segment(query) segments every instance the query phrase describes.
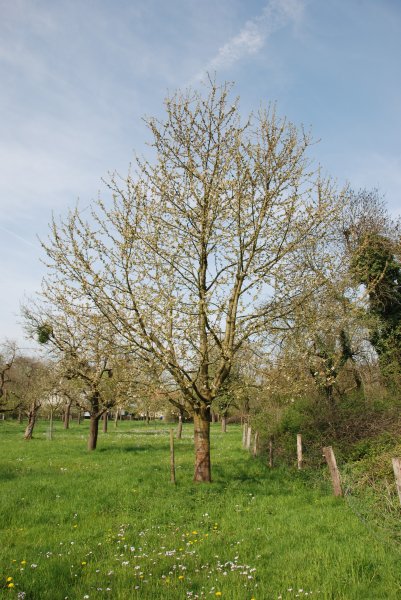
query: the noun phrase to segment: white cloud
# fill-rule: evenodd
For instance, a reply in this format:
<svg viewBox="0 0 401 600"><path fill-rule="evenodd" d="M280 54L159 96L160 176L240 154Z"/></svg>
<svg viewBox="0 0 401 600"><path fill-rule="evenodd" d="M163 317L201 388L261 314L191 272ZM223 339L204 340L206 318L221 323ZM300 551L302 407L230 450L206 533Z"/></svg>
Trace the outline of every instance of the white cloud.
<svg viewBox="0 0 401 600"><path fill-rule="evenodd" d="M222 46L203 71L195 78L198 79L202 78L205 72L209 72L220 71L229 67L240 60L249 56L255 55L264 47L265 43L269 36L282 27L288 24L299 24L302 18L304 5L303 0L270 0L265 7L261 15L247 21L239 33Z"/></svg>

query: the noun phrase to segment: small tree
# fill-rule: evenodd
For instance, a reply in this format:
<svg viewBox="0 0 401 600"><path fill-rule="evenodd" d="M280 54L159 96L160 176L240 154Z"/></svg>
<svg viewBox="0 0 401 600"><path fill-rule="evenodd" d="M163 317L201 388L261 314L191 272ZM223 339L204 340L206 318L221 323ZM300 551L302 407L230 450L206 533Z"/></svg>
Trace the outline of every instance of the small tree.
<svg viewBox="0 0 401 600"><path fill-rule="evenodd" d="M65 302L58 306L58 311L44 303L24 307L24 314L28 332L42 344L46 345L51 355L57 362L59 378L54 385L53 393L64 396L66 392L69 398L74 397L78 408L90 411L90 428L88 442L88 450L95 450L97 445L99 422L103 414L116 403L110 380L113 374L113 361L115 355L111 341L113 336L107 334L107 323L100 316L87 311L82 305L74 308Z"/></svg>
<svg viewBox="0 0 401 600"><path fill-rule="evenodd" d="M19 357L16 369L15 382L13 388L13 392L21 405L28 419L24 434L24 439L28 440L32 439L34 429L38 416L40 410L44 402L48 400L51 394L55 382L53 366L48 364L44 361L28 357Z"/></svg>
<svg viewBox="0 0 401 600"><path fill-rule="evenodd" d="M310 166L306 153L311 143L310 136L285 119L278 118L274 108L263 110L243 121L239 115L238 100L230 98L230 86L210 83L206 96L191 90L165 99L166 119L147 119L155 155L151 161L138 159L136 176L112 177L108 185L112 195L111 205L101 199L96 203L88 220L76 209L61 223L53 221L49 241L44 244L48 259L49 274L45 286L46 294L60 294L73 304L87 298L130 348L158 363L165 373L165 381L173 381L190 408L194 421L195 460L194 481L211 481L210 454L210 408L230 372L235 355L246 341L262 333L267 323L290 311L293 305L302 301L302 279L309 266L299 262L300 249L323 240L328 223L336 218L341 202L333 184ZM300 267L289 276L289 269L296 260Z"/></svg>
<svg viewBox="0 0 401 600"><path fill-rule="evenodd" d="M8 400L7 393L7 386L12 382L11 373L17 354L17 348L15 342L7 342L2 345L0 352L0 410L4 412Z"/></svg>

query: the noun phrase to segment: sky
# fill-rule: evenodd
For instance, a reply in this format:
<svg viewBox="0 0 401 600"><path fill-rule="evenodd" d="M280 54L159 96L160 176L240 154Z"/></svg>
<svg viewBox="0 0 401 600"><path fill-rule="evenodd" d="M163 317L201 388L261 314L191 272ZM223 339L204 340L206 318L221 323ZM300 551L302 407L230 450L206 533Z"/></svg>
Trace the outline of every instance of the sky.
<svg viewBox="0 0 401 600"><path fill-rule="evenodd" d="M135 154L146 154L149 137L143 116L163 116L163 99L177 89L200 88L207 73L216 74L217 81L234 81L234 93L240 97L240 111L244 114L275 101L279 114L310 130L316 142L310 155L342 186L348 182L353 189L378 188L393 215L401 215L401 0L161 0L0 0L0 282L1 286L0 343L8 337L28 349L31 343L24 338L19 306L38 291L46 271L39 239L45 239L52 213L60 217L79 202L80 207L88 206L104 189L102 181L113 170L125 175Z"/></svg>

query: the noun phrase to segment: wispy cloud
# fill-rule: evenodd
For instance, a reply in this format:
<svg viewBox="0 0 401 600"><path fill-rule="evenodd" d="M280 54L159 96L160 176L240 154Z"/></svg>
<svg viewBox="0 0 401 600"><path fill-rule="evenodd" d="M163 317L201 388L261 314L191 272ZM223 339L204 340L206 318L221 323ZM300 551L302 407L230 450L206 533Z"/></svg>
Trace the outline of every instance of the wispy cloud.
<svg viewBox="0 0 401 600"><path fill-rule="evenodd" d="M302 18L304 6L303 0L270 0L265 7L260 15L246 22L240 32L219 48L217 54L212 58L203 71L199 73L196 79L202 78L205 72L210 72L219 71L228 68L238 61L250 56L255 55L263 48L267 40L273 33L286 25L291 23L298 24Z"/></svg>
<svg viewBox="0 0 401 600"><path fill-rule="evenodd" d="M31 247L32 247L36 248L37 246L25 238L16 233L1 225L0 226L0 231L2 231L12 236L18 240Z"/></svg>

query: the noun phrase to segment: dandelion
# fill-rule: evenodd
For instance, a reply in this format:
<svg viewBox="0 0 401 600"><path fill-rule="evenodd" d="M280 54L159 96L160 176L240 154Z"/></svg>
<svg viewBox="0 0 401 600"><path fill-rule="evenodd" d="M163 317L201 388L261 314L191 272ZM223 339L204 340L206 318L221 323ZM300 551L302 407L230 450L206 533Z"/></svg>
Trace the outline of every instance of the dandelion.
<svg viewBox="0 0 401 600"><path fill-rule="evenodd" d="M6 581L9 582L11 582L13 579L13 577L7 577Z"/></svg>
<svg viewBox="0 0 401 600"><path fill-rule="evenodd" d="M15 587L14 583L12 582L11 582L7 584L7 587L10 588L10 589Z"/></svg>
<svg viewBox="0 0 401 600"><path fill-rule="evenodd" d="M84 566L88 563L86 561L82 561L81 564L83 566Z"/></svg>
<svg viewBox="0 0 401 600"><path fill-rule="evenodd" d="M222 596L222 592L220 591L216 591L215 594L216 597L220 597Z"/></svg>
<svg viewBox="0 0 401 600"><path fill-rule="evenodd" d="M179 581L180 580L183 580L185 578L183 577L185 576L182 575L178 576Z"/></svg>
<svg viewBox="0 0 401 600"><path fill-rule="evenodd" d="M21 565L26 565L27 563L27 561L26 560L22 560L21 563Z"/></svg>

